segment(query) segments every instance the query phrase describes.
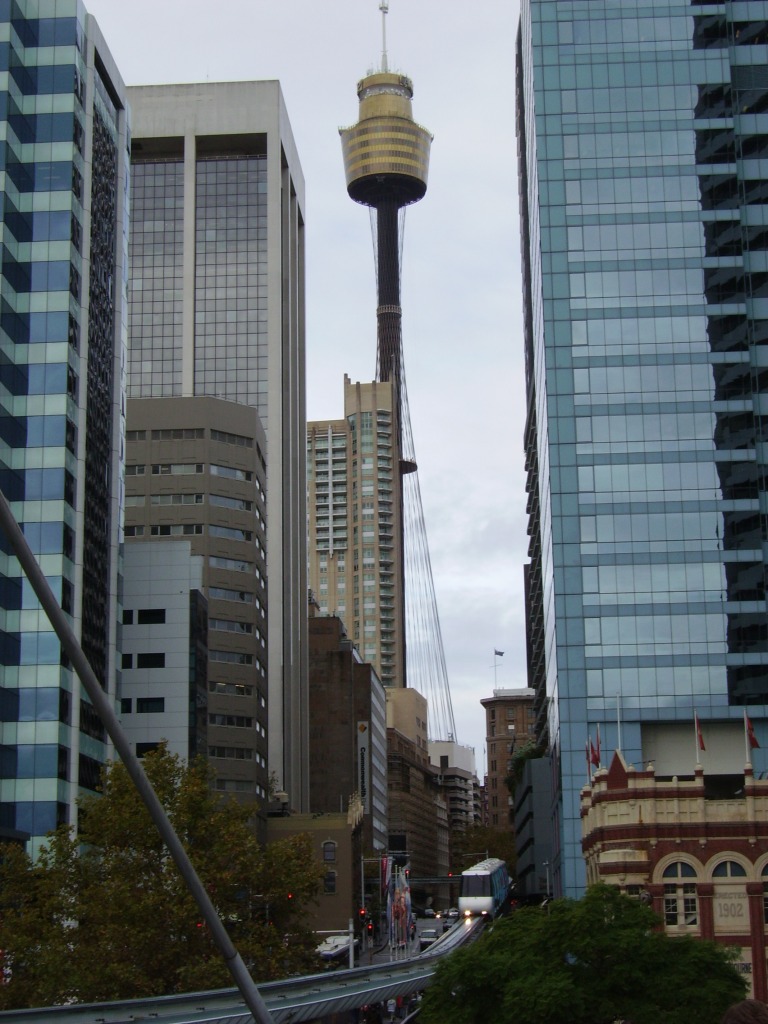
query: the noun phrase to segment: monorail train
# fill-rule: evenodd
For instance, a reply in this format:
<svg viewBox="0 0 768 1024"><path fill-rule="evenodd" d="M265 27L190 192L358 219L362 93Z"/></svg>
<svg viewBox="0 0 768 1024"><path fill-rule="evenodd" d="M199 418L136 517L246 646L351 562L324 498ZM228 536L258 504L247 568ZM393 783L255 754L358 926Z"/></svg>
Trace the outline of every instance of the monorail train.
<svg viewBox="0 0 768 1024"><path fill-rule="evenodd" d="M475 915L485 915L493 917L499 913L509 897L510 883L506 862L496 858L488 858L462 872L460 893L458 905L460 916L469 917Z"/></svg>

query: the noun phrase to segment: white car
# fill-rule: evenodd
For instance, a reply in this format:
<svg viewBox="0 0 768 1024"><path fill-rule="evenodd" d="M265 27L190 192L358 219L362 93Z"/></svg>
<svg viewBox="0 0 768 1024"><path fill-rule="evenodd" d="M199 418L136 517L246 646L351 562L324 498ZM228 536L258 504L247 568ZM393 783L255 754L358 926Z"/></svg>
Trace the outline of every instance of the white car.
<svg viewBox="0 0 768 1024"><path fill-rule="evenodd" d="M420 950L423 950L427 948L436 941L438 937L438 933L436 929L428 928L430 929L422 929L419 935L419 940Z"/></svg>

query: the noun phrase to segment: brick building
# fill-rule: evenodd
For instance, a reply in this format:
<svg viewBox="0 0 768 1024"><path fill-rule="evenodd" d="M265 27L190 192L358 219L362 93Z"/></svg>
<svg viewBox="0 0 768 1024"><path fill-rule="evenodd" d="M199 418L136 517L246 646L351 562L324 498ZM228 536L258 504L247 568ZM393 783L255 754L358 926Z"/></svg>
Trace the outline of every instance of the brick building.
<svg viewBox="0 0 768 1024"><path fill-rule="evenodd" d="M699 763L692 776L659 776L650 764L646 770L636 770L615 753L609 769L599 769L581 793L582 844L589 884L604 882L650 901L670 934L703 937L741 950L736 966L749 978L754 998L768 1001L768 981L766 967L766 933L768 918L768 779L756 779L749 764L740 776L707 774Z"/></svg>

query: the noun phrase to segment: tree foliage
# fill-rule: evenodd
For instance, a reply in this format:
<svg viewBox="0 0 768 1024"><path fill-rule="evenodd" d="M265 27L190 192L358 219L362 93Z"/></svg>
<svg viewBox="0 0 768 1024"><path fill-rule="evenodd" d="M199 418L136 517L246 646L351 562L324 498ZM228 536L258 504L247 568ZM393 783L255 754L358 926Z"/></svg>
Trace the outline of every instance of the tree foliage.
<svg viewBox="0 0 768 1024"><path fill-rule="evenodd" d="M489 1021L513 1021L517 1024L610 1024L618 1021L645 1024L717 1024L728 1005L744 997L745 983L732 964L734 954L720 945L691 937L671 937L659 930L659 922L651 909L607 886L594 886L581 901L557 900L546 908L524 908L499 921L476 943L439 962L435 982L427 991L422 1008L422 1024L485 1024Z"/></svg>
<svg viewBox="0 0 768 1024"><path fill-rule="evenodd" d="M54 832L35 863L18 847L4 846L0 860L0 946L7 983L0 986L0 1009L140 997L229 986L232 980L177 870L122 765L114 763L103 772L102 795L82 801L78 836L67 826ZM316 969L315 938L305 921L306 904L315 899L322 870L314 859L309 836L296 836L261 847L249 823L253 808L220 799L210 788L210 770L202 758L189 764L161 749L144 758L144 768L240 954L257 982Z"/></svg>
<svg viewBox="0 0 768 1024"><path fill-rule="evenodd" d="M463 832L452 832L451 837L451 863L455 873L460 872L486 856L499 858L507 862L510 872L514 868L516 857L514 835L510 828L493 828L486 826L476 825L468 828Z"/></svg>

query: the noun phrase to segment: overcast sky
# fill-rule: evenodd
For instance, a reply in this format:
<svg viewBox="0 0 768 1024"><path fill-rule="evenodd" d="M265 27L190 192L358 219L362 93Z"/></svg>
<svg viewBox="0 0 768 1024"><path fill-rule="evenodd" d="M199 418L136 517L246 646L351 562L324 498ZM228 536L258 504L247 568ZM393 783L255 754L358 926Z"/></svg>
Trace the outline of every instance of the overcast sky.
<svg viewBox="0 0 768 1024"><path fill-rule="evenodd" d="M514 52L519 0L390 0L387 30L389 68L407 74L414 83L413 117L434 134L427 196L406 215L402 287L403 331L408 395L433 572L459 742L475 747L478 774L485 772L484 713L479 701L495 688L526 686L522 568L527 553L523 456L524 384L514 102ZM306 181L307 295L307 401L310 420L343 416L343 374L360 381L374 380L376 368L376 294L369 214L347 197L337 128L357 121L356 81L380 65L382 42L379 0L140 0L85 0L87 10L95 15L127 85L180 82L279 79Z"/></svg>

